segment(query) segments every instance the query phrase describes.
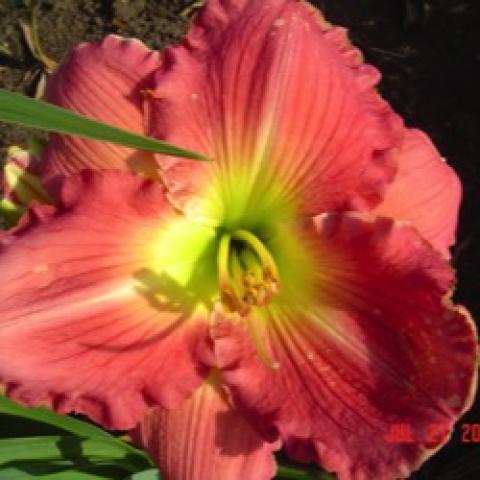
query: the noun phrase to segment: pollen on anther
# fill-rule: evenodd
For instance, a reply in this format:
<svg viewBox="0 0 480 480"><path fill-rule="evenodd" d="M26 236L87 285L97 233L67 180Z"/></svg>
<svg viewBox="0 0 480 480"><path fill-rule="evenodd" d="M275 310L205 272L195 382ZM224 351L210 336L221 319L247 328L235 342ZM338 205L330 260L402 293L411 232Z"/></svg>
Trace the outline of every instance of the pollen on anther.
<svg viewBox="0 0 480 480"><path fill-rule="evenodd" d="M285 25L285 19L281 18L277 18L273 23L274 26L279 28Z"/></svg>
<svg viewBox="0 0 480 480"><path fill-rule="evenodd" d="M271 364L271 368L275 370L278 370L280 367L280 363L278 362L272 362Z"/></svg>

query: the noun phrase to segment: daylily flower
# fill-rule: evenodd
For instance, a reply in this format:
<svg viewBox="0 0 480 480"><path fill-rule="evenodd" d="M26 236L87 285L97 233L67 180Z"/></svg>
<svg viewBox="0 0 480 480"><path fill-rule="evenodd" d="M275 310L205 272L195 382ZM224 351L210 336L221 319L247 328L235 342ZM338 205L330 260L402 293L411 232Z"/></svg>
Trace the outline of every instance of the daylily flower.
<svg viewBox="0 0 480 480"><path fill-rule="evenodd" d="M111 145L53 135L43 158L43 178L55 199L55 207L33 207L20 228L3 238L0 337L0 381L7 383L9 396L27 404L46 404L60 412L80 411L109 428L130 429L142 421L135 433L169 480L268 479L274 475L273 451L283 445L292 459L317 462L344 480L405 478L447 441L457 418L471 406L475 390L477 342L474 324L465 310L450 301L455 275L448 262L448 247L453 243L460 197L460 182L423 133L408 129L374 89L380 76L349 43L344 30L330 25L309 4L292 0L210 0L198 16L182 45L167 49L161 57L137 41L110 36L100 44L82 44L66 58L49 85L49 99L64 107L207 154L213 161L201 163L150 155ZM396 426L407 427L409 441L391 441Z"/></svg>

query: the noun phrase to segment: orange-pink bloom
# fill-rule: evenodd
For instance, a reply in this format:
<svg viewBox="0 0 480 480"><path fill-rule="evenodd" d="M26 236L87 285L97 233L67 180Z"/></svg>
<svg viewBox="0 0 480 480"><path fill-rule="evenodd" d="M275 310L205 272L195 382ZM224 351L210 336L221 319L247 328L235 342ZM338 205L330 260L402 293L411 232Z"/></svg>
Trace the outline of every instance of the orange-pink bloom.
<svg viewBox="0 0 480 480"><path fill-rule="evenodd" d="M467 311L451 303L455 277L449 262L449 248L454 242L461 188L458 179L423 132L409 129L374 89L381 76L348 41L345 30L331 25L313 7L297 0L209 0L182 43L158 55L138 41L109 36L101 43L80 45L69 54L49 84L48 97L54 103L136 132L145 133L208 155L213 161L199 163L53 134L43 155L41 176L54 201L54 206L33 205L14 231L0 237L2 277L0 331L0 378L11 397L29 405L45 404L61 412L82 412L108 428L131 429L169 480L267 480L275 475L273 452L282 445L294 460L317 462L346 480L405 478L448 440L456 420L471 406L476 386L477 335ZM391 442L391 430L397 425L407 426L411 442ZM432 442L431 425L443 425L442 433Z"/></svg>

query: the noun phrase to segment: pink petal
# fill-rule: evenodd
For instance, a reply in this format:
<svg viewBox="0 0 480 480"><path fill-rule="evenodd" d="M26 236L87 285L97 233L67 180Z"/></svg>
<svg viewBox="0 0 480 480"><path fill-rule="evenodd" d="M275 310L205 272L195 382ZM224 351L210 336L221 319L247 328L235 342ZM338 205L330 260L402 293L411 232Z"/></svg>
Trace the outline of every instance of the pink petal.
<svg viewBox="0 0 480 480"><path fill-rule="evenodd" d="M197 389L192 397L185 401L180 408L175 410L153 409L145 418L135 434L145 449L154 460L166 480L204 480L211 479L234 480L269 480L274 476L276 469L273 451L279 449L279 442L265 442L230 405L218 382L211 379Z"/></svg>
<svg viewBox="0 0 480 480"><path fill-rule="evenodd" d="M222 378L236 405L268 436L279 431L291 456L300 460L316 460L329 470L337 472L340 480L387 480L406 477L448 440L454 423L472 404L476 386L477 339L474 324L465 310L453 307L448 299L453 280L452 270L411 227L398 226L386 219L368 221L350 214L318 218L307 234L313 243L312 260L315 264L315 291L310 298L298 291L298 303L281 301L245 320L217 312L212 332L217 363L222 372ZM261 339L262 353L254 348L259 342L251 336L252 329L263 322L266 326Z"/></svg>
<svg viewBox="0 0 480 480"><path fill-rule="evenodd" d="M234 210L245 209L238 215L253 216L258 208L281 214L290 207L310 214L330 210L367 207L379 201L386 183L392 178L394 167L391 152L403 128L399 119L373 89L381 76L373 67L363 64L360 52L351 46L343 29L331 27L308 3L291 0L215 0L208 2L191 29L183 45L166 50L163 68L155 75L156 85L148 102L150 134L209 155L216 160L208 165L164 157L160 159L164 179L171 196L182 208L198 209L198 200L217 181L222 190L218 215L228 216Z"/></svg>
<svg viewBox="0 0 480 480"><path fill-rule="evenodd" d="M47 97L51 102L87 116L136 133L144 134L144 125L142 108L143 100L142 90L148 87L152 72L160 66L159 53L150 50L137 39L126 39L110 34L101 43L83 43L72 50L51 79L47 89ZM45 162L45 176L71 174L86 168L99 170L112 169L142 171L152 169L153 155L111 144L62 135L52 134L43 158Z"/></svg>
<svg viewBox="0 0 480 480"><path fill-rule="evenodd" d="M379 215L384 215L400 220L410 221L418 230L423 237L430 241L437 250L448 257L449 253L448 248L455 243L455 234L458 218L458 213L461 196L461 184L455 172L447 165L433 145L429 138L422 132L417 130L409 130L400 149L399 160L399 170L394 182L387 191L382 203L375 208L374 212Z"/></svg>
<svg viewBox="0 0 480 480"><path fill-rule="evenodd" d="M31 210L29 221L24 219L12 234L0 237L2 284L0 295L0 383L6 383L11 397L28 405L45 404L60 412L81 412L110 428L132 428L141 418L149 405L177 406L196 388L207 372L194 353L203 345L206 334L207 311L199 297L192 296L191 289L206 296L208 281L199 273L195 281L204 286L204 291L198 289L192 278L184 287L175 271L185 274L196 266L196 256L206 252L174 252L175 245L188 241L200 247L201 241L193 233L211 235L198 226L184 227L192 236L187 239L165 240L170 228L184 222L165 200L162 188L156 183L122 172L106 172L102 174L86 171L65 181L57 212L51 206Z"/></svg>

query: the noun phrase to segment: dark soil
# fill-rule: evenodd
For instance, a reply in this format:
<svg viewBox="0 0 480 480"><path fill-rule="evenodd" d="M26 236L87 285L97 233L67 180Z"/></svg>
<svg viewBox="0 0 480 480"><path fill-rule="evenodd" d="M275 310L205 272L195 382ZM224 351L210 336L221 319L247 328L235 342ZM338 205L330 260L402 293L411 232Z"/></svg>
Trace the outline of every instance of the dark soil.
<svg viewBox="0 0 480 480"><path fill-rule="evenodd" d="M363 50L368 61L378 67L383 73L382 93L411 126L417 126L430 134L442 153L459 174L463 182L465 192L458 241L454 254L455 265L458 270L459 282L456 299L467 306L476 318L480 318L480 160L480 96L476 93L480 86L480 2L475 0L312 0L332 22L349 27L353 41ZM68 0L60 1L42 0L38 8L39 34L45 54L59 61L69 47L81 41L99 39L109 32L138 37L153 48L160 48L181 38L189 21L182 12L193 0L115 0L111 1L89 0ZM34 95L43 67L29 52L18 22L29 18L28 10L22 0L0 0L0 87ZM448 445L411 478L434 480L451 471L457 465L461 467L452 478L467 480L480 477L480 446L462 443L459 430ZM15 143L25 144L29 134L25 129L2 125L0 133L0 147ZM478 402L463 421L480 423L480 407Z"/></svg>

